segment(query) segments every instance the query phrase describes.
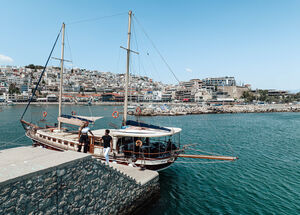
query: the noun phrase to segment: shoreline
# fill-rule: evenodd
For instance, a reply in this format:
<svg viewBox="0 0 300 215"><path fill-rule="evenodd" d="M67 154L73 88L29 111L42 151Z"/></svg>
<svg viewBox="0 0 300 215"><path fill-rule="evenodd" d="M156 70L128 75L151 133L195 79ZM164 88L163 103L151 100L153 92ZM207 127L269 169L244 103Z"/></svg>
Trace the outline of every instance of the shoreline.
<svg viewBox="0 0 300 215"><path fill-rule="evenodd" d="M242 113L261 113L284 112L300 112L300 104L295 105L283 104L271 104L269 105L235 105L213 106L185 106L174 107L170 110L148 109L147 108L141 111L141 113L131 113L131 115L142 116L172 116L189 115L212 114L226 114L231 113L229 114Z"/></svg>
<svg viewBox="0 0 300 215"><path fill-rule="evenodd" d="M141 112L129 112L129 115L142 116L176 116L185 115L208 114L214 114L237 113L259 113L282 112L300 112L300 104L261 104L239 105L234 105L212 106L203 106L197 103L161 103L150 102L148 103L138 103L142 108ZM123 106L123 102L98 102L91 105L92 106ZM33 102L30 104L39 106L46 105L58 105L58 102ZM71 103L65 103L62 105L68 105L89 106L85 103ZM26 105L28 102L16 102L15 105ZM7 105L4 103L0 103L0 107ZM149 105L156 105L156 107L149 107ZM161 109L162 106L166 107L168 108ZM137 106L137 103L132 104ZM163 106L165 104L168 106Z"/></svg>

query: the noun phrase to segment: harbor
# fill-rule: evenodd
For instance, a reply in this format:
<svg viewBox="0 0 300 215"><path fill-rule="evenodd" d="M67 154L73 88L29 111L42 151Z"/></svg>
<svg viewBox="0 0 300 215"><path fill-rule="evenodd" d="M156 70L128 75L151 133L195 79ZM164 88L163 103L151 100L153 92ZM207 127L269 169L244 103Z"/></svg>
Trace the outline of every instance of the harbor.
<svg viewBox="0 0 300 215"><path fill-rule="evenodd" d="M235 162L230 162L195 160L190 160L186 158L178 158L177 162L169 168L159 173L160 194L157 200L144 207L141 214L151 215L164 213L169 214L184 213L188 210L190 214L202 214L223 212L234 214L278 213L297 214L299 209L297 193L300 192L300 187L297 178L300 177L297 170L299 159L298 153L299 149L298 138L300 123L299 113L287 112L277 113L227 114L209 114L173 116L140 117L140 120L147 122L160 123L167 125L178 125L185 131L182 135L183 144L188 143L195 143L194 149L222 154L231 155L233 150L240 159ZM3 157L3 150L19 147L31 147L32 143L25 135L19 121L13 116L19 116L24 108L24 104L11 107L4 107L0 115L1 120L0 135L1 140L0 157ZM106 128L112 120L116 123L120 122L120 118L113 119L111 115L113 110L121 110L120 106L78 106L66 105L66 110L74 110L80 113L91 112L95 115L101 115L105 118L95 123L92 129ZM32 119L39 119L46 107L40 106L33 106L29 109ZM57 106L51 104L47 109L47 122L54 122L57 111ZM3 165L17 158L29 167L30 162L25 153L24 158L16 154L8 159ZM46 159L57 163L59 158L55 154L65 152L50 152L49 156L53 153L54 159ZM83 197L76 204L81 204ZM16 168L10 165L7 169ZM82 153L76 156L86 156Z"/></svg>
<svg viewBox="0 0 300 215"><path fill-rule="evenodd" d="M230 214L234 215L271 214L299 214L300 114L300 93L298 73L300 2L292 0L276 2L246 0L242 2L217 0L212 3L208 1L126 1L77 1L69 2L54 0L48 3L16 0L3 2L3 10L0 17L4 21L0 54L0 215L62 215L67 214L92 215L167 215Z"/></svg>

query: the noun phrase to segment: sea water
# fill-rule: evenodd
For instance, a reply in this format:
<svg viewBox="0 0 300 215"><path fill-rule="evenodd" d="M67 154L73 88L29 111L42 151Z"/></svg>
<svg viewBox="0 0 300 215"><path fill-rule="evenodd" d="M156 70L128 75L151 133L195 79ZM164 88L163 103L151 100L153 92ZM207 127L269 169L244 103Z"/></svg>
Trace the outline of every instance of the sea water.
<svg viewBox="0 0 300 215"><path fill-rule="evenodd" d="M226 114L204 115L192 115L172 117L142 117L138 120L163 126L173 126L182 128L181 139L181 145L194 144L185 152L192 154L213 154L233 156L238 156L239 160L232 162L220 162L216 161L186 158L179 158L171 167L160 173L161 194L159 200L144 209L143 214L280 214L300 214L300 113L252 113L250 114ZM23 145L31 145L31 141L24 136L24 131L19 121L24 105L0 107L0 150ZM120 126L121 118L114 119L111 115L114 110L121 111L121 107L103 106L94 106L64 105L63 113L70 114L74 110L78 115L95 116L104 116L91 129L104 128L112 128L112 125ZM24 118L32 122L38 122L41 126L47 123L55 123L57 116L57 105L46 105L42 106L32 105L29 109ZM43 112L47 112L46 121L40 121L43 117Z"/></svg>

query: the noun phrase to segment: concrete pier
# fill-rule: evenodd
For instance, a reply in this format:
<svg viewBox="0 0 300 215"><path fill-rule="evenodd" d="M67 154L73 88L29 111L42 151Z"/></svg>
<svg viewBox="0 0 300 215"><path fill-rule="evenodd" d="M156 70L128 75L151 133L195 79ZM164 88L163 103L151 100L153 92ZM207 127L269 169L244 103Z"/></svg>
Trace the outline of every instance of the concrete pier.
<svg viewBox="0 0 300 215"><path fill-rule="evenodd" d="M142 171L137 168L114 164L107 166L95 159L90 155L71 151L59 152L37 147L20 147L0 151L0 214L130 214L134 212L159 193L159 177L157 172L148 170Z"/></svg>

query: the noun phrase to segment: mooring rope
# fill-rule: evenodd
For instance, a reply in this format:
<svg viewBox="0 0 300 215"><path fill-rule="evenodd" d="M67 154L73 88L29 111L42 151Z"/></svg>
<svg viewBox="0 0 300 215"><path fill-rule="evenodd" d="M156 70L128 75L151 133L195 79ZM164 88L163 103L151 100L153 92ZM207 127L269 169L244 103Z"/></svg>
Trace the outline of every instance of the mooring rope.
<svg viewBox="0 0 300 215"><path fill-rule="evenodd" d="M10 144L13 145L23 145L25 144L16 143L16 141L20 139L25 137L26 135L25 134L15 139L10 141L7 141L3 142L5 141L0 141L0 143L1 143L5 144L0 147L5 147Z"/></svg>

